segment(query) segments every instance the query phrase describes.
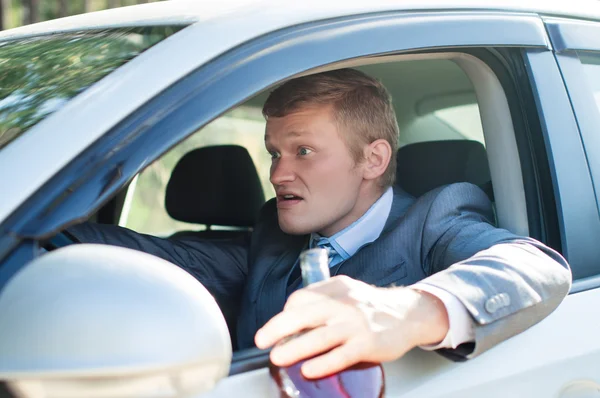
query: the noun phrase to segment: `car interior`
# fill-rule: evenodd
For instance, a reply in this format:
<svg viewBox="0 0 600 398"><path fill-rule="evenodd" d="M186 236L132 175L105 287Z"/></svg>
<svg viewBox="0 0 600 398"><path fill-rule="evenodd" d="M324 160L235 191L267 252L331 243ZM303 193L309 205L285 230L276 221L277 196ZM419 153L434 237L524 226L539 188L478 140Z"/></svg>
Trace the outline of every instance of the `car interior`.
<svg viewBox="0 0 600 398"><path fill-rule="evenodd" d="M381 80L392 96L400 130L400 147L397 153L398 164L396 185L416 197L434 188L456 182L470 182L480 187L494 203L498 225L526 235L528 226L522 179L512 123L504 92L494 73L479 59L464 53L438 53L434 54L413 54L351 61L324 68L355 67ZM230 239L249 235L262 205L275 195L268 180L270 158L263 146L264 123L260 110L269 91L259 94L212 122L172 149L134 178L131 183L97 213L92 221L120 225L141 232L172 239ZM231 334L235 333L234 317L230 314L227 321ZM159 228L155 228L161 217L166 220Z"/></svg>
<svg viewBox="0 0 600 398"><path fill-rule="evenodd" d="M165 237L182 235L186 231L211 230L204 236L217 237L229 237L251 227L253 218L248 216L256 211L256 202L270 199L274 194L268 179L269 158L263 145L264 121L260 112L268 92L262 92L237 108L245 112L240 116L231 112L214 121L177 146L145 170L114 200L120 204L98 213L98 222L118 224L142 232ZM417 196L434 187L457 181L474 182L493 198L490 173L486 158L486 145L474 88L467 74L453 60L436 58L373 63L357 67L382 81L391 93L400 128L399 183L408 192ZM263 190L251 188L249 180L255 181L256 176L249 176L250 162L255 166ZM139 190L143 179L153 180L144 185L153 185L153 194ZM239 188L235 197L245 197L244 201L231 202L231 187ZM247 154L224 149L234 145L246 148ZM150 213L154 217L150 225L139 225ZM167 219L168 227L157 227L158 217ZM247 207L249 212L234 219L232 215ZM152 209L144 213L135 211L137 207L144 206ZM222 177L231 182L227 186L221 184Z"/></svg>
<svg viewBox="0 0 600 398"><path fill-rule="evenodd" d="M205 225L205 230L184 230L175 232L170 238L195 237L201 239L220 239L235 238L250 233L260 209L265 202L263 190L254 164L248 152L244 147L236 145L224 145L220 146L211 146L195 149L185 154L178 162L173 170L166 188L165 209L173 219L192 224ZM212 230L212 225L227 226L231 228Z"/></svg>

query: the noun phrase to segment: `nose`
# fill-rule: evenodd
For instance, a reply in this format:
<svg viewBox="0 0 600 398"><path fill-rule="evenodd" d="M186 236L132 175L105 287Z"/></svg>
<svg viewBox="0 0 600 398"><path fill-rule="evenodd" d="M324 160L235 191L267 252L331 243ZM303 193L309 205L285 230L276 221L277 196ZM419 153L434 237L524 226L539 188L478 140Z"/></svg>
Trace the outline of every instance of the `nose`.
<svg viewBox="0 0 600 398"><path fill-rule="evenodd" d="M270 182L275 186L276 186L291 182L295 180L295 174L293 166L291 159L286 159L283 157L277 159L272 163L270 171Z"/></svg>

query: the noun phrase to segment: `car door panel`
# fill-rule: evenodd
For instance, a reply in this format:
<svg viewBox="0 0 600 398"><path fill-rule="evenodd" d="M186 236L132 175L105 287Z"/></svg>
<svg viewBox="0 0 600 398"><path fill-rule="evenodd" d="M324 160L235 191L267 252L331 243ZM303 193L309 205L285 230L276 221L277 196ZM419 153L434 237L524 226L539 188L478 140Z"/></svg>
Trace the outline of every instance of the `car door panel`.
<svg viewBox="0 0 600 398"><path fill-rule="evenodd" d="M433 352L415 349L396 361L384 364L386 383L386 397L419 398L427 397L436 398L496 398L567 397L567 391L578 386L590 389L600 385L600 338L600 324L594 315L600 303L600 289L569 295L558 309L543 321L526 331L498 345L481 356L465 362L453 362ZM267 369L263 368L231 376L219 382L214 390L202 396L208 398L222 398L234 396L263 397L279 397L277 390Z"/></svg>

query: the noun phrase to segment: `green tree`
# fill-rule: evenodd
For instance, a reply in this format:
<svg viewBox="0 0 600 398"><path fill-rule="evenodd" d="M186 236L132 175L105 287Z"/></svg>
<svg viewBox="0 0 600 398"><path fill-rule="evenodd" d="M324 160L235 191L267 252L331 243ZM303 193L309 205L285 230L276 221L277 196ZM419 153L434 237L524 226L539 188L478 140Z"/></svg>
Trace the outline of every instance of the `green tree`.
<svg viewBox="0 0 600 398"><path fill-rule="evenodd" d="M151 28L135 28L63 34L24 39L11 42L0 43L0 148L51 113L57 110L69 100L106 75L156 43L178 30L178 27L155 27Z"/></svg>

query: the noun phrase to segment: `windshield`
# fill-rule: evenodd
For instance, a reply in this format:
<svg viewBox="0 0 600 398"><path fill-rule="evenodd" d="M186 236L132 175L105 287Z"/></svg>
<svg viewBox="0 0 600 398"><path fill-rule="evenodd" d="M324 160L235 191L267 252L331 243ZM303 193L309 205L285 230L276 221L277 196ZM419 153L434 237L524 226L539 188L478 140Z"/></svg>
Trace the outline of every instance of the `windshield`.
<svg viewBox="0 0 600 398"><path fill-rule="evenodd" d="M152 27L122 28L92 31L65 33L19 39L0 43L0 149L33 126L63 106L72 98L83 91L102 78L155 44L181 29L181 26L158 26Z"/></svg>

